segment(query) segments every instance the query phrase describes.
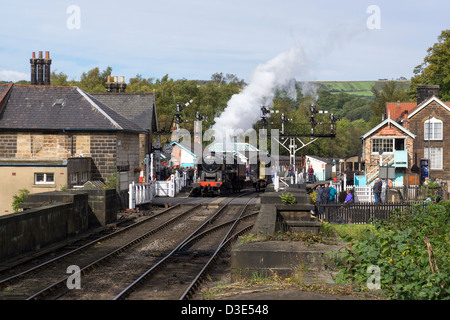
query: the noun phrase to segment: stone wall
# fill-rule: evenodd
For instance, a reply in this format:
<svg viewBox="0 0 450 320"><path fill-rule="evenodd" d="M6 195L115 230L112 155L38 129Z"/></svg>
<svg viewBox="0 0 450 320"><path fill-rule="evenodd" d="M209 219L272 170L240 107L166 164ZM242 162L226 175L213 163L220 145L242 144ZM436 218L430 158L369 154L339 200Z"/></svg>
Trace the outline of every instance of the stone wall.
<svg viewBox="0 0 450 320"><path fill-rule="evenodd" d="M100 226L104 226L117 220L117 213L119 209L120 204L116 190L112 189L86 188L80 189L73 189L67 190L68 193L75 194L88 194L89 218L89 228Z"/></svg>
<svg viewBox="0 0 450 320"><path fill-rule="evenodd" d="M5 134L1 134L0 137L0 158L7 158L5 159L13 158L15 157L17 150L17 135L13 133L7 133Z"/></svg>
<svg viewBox="0 0 450 320"><path fill-rule="evenodd" d="M424 139L424 123L428 120L430 116L440 120L443 122L443 140L430 140L430 148L443 148L443 166L442 170L431 170L430 172L432 179L439 178L445 180L450 180L450 157L446 157L446 150L447 140L450 135L450 126L448 125L450 122L450 113L442 106L437 101L433 101L416 114L409 119L409 124L410 130L416 134L417 136L414 143L414 158L418 167L420 167L420 159L425 157L424 155L424 151L428 146L429 141Z"/></svg>
<svg viewBox="0 0 450 320"><path fill-rule="evenodd" d="M87 230L89 226L88 220L89 210L87 194L60 194L58 203L53 203L37 208L23 211L23 212L0 216L0 261L27 252L37 249L49 244L65 239L69 236Z"/></svg>
<svg viewBox="0 0 450 320"><path fill-rule="evenodd" d="M75 132L69 131L49 134L40 132L2 132L0 135L0 161L3 160L66 160L72 156L77 157L82 156L92 158L91 174L91 179L106 182L111 175L115 173L117 166L129 165L129 182L134 179L134 168L142 166L142 161L145 155L141 150L145 147L146 140L144 135L140 138L140 134L134 133L112 132Z"/></svg>

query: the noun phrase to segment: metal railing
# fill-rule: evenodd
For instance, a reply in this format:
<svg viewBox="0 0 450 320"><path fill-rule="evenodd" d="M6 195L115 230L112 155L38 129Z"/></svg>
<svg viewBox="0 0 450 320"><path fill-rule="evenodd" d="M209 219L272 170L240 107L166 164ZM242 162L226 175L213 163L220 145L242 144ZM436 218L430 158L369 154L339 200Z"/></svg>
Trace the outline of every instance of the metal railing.
<svg viewBox="0 0 450 320"><path fill-rule="evenodd" d="M318 218L326 222L341 224L349 223L358 224L365 224L370 223L371 219L373 218L381 220L388 220L392 211L397 209L401 212L407 210L411 207L412 203L359 203L339 204L334 203L330 204L316 204L317 216Z"/></svg>

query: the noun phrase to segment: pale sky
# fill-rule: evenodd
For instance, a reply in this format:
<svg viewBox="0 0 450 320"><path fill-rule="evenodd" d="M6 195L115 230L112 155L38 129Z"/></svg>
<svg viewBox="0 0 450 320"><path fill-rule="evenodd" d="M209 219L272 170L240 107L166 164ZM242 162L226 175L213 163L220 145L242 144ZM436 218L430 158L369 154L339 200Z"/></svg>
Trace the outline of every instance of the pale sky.
<svg viewBox="0 0 450 320"><path fill-rule="evenodd" d="M50 51L53 71L66 73L70 79L79 80L82 73L96 67L103 70L110 65L113 75L125 76L126 81L140 73L145 78L161 79L166 73L172 79L209 80L212 74L219 72L235 74L238 78L248 80L256 67L299 43L304 50L307 67L302 73L296 75L297 80L324 81L395 79L401 77L412 78L414 68L423 61L428 49L435 43L442 30L450 29L448 17L450 6L449 0L410 1L394 0L387 1L343 0L238 0L175 0L153 1L130 0L126 1L42 0L25 0L9 1L4 1L0 15L0 80L9 81L30 80L30 59L33 51Z"/></svg>

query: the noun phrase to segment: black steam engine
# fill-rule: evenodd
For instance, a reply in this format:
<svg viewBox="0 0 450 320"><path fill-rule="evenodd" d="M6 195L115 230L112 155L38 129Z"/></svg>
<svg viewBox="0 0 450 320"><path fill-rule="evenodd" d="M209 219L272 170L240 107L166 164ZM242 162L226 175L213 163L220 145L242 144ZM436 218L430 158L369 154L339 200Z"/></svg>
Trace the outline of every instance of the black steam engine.
<svg viewBox="0 0 450 320"><path fill-rule="evenodd" d="M220 155L216 155L214 151L210 153L212 154L204 155L202 163L198 165L197 174L197 181L194 186L197 190L197 194L201 194L203 196L216 196L231 192L239 192L243 187L246 177L246 168L245 164L241 162L239 158L231 153L224 153Z"/></svg>

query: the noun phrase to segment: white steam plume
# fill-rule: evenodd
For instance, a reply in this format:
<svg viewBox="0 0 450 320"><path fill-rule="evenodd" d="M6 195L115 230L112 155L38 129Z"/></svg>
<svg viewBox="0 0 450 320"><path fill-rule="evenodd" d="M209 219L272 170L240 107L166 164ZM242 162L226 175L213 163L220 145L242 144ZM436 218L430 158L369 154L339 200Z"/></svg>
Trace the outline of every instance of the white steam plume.
<svg viewBox="0 0 450 320"><path fill-rule="evenodd" d="M283 89L287 91L291 98L296 98L295 81L294 76L303 70L304 66L306 65L302 48L297 44L288 51L280 54L276 57L265 63L258 66L253 73L249 83L241 93L233 95L231 99L228 101L227 106L220 116L215 118L215 123L212 129L214 131L216 139L218 138L227 137L227 134L240 130L245 131L252 128L253 124L260 119L260 106L266 106L271 107L275 93L277 89Z"/></svg>

